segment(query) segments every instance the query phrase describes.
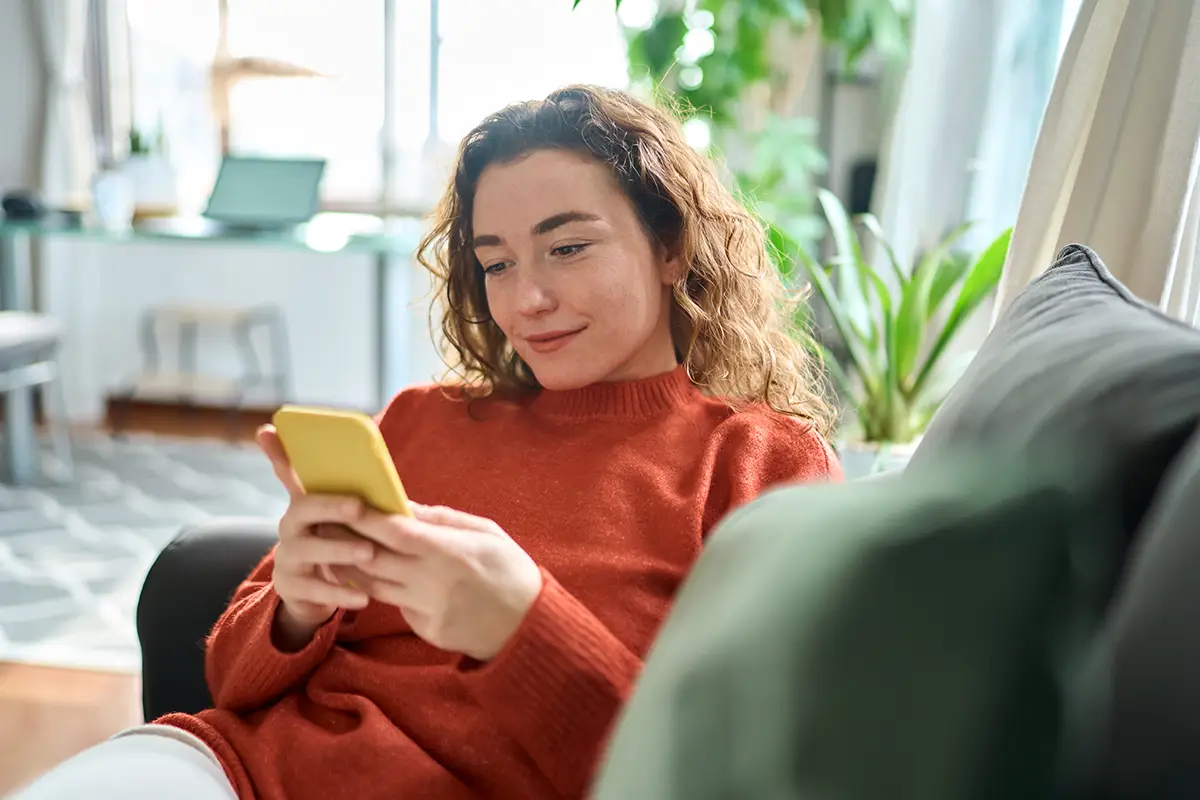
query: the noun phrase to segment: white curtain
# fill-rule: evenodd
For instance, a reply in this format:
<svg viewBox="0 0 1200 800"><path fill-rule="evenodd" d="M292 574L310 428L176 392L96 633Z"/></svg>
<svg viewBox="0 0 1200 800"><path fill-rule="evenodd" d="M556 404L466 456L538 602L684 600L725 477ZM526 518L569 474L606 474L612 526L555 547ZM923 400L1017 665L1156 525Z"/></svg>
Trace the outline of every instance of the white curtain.
<svg viewBox="0 0 1200 800"><path fill-rule="evenodd" d="M31 0L40 34L47 90L41 161L41 191L46 202L53 206L78 206L86 202L95 156L84 68L88 19L88 0Z"/></svg>
<svg viewBox="0 0 1200 800"><path fill-rule="evenodd" d="M1059 40L1063 0L917 0L911 59L881 161L881 169L874 210L899 257L909 260L933 246L951 229L968 218L978 223L967 244L981 248L1013 222L1038 125L1050 91Z"/></svg>
<svg viewBox="0 0 1200 800"><path fill-rule="evenodd" d="M1200 140L1200 5L1193 0L1083 0L1062 60L1034 153L996 308L998 314L1027 283L1047 268L1060 247L1076 241L1093 247L1117 276L1139 296L1184 319L1196 320L1198 286L1194 271L1200 222L1200 201L1195 192Z"/></svg>

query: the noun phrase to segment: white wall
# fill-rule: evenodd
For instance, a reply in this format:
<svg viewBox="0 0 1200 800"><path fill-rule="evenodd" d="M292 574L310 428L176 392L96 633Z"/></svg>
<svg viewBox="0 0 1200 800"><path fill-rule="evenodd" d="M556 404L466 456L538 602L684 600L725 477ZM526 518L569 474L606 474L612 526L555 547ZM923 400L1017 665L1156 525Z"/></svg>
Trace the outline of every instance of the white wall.
<svg viewBox="0 0 1200 800"><path fill-rule="evenodd" d="M235 306L273 302L283 310L290 334L294 399L369 409L377 407L374 373L376 360L374 283L369 256L284 252L261 247L166 244L117 245L92 242L59 240L46 243L40 250L40 308L62 320L67 330L62 359L71 420L92 423L101 418L105 393L140 367L138 324L143 312L156 304L181 303ZM0 190L35 183L44 81L27 0L0 0ZM389 303L396 325L389 338L399 351L391 360L389 390L431 378L438 370L424 307L410 308L410 300L425 293L428 281L415 264L398 264ZM202 341L201 366L226 376L235 365L235 354L227 340Z"/></svg>

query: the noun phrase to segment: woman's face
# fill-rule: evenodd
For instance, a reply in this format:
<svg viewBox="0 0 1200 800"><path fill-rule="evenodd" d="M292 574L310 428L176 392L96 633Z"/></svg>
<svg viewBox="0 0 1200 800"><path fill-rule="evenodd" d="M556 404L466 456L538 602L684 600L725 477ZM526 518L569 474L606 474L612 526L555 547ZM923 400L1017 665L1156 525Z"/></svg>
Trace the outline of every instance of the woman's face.
<svg viewBox="0 0 1200 800"><path fill-rule="evenodd" d="M487 166L478 180L473 211L474 249L483 271L491 316L544 388L559 390L577 388L598 382L643 378L669 371L677 364L670 330L671 286L679 269L678 259L663 252L646 234L633 207L606 167L577 154L558 150L539 150L514 162Z"/></svg>

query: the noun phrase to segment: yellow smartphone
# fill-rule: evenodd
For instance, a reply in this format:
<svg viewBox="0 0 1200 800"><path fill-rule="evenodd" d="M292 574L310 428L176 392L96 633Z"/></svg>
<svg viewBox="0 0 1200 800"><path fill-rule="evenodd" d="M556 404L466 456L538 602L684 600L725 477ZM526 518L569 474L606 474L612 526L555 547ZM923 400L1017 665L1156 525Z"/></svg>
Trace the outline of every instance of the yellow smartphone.
<svg viewBox="0 0 1200 800"><path fill-rule="evenodd" d="M356 412L306 406L284 405L275 412L272 420L287 455L305 491L314 494L338 494L356 496L369 506L385 513L412 516L407 496L378 427L369 416Z"/></svg>

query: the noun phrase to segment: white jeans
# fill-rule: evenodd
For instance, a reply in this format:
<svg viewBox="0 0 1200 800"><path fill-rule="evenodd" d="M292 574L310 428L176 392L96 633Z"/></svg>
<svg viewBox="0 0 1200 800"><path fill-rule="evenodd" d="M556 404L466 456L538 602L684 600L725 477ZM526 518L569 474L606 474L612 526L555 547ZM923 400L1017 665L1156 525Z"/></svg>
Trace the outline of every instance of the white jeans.
<svg viewBox="0 0 1200 800"><path fill-rule="evenodd" d="M237 795L212 751L199 739L185 731L168 726L142 725L124 732L71 758L11 796L12 800L77 800L81 798L105 800L237 800Z"/></svg>

